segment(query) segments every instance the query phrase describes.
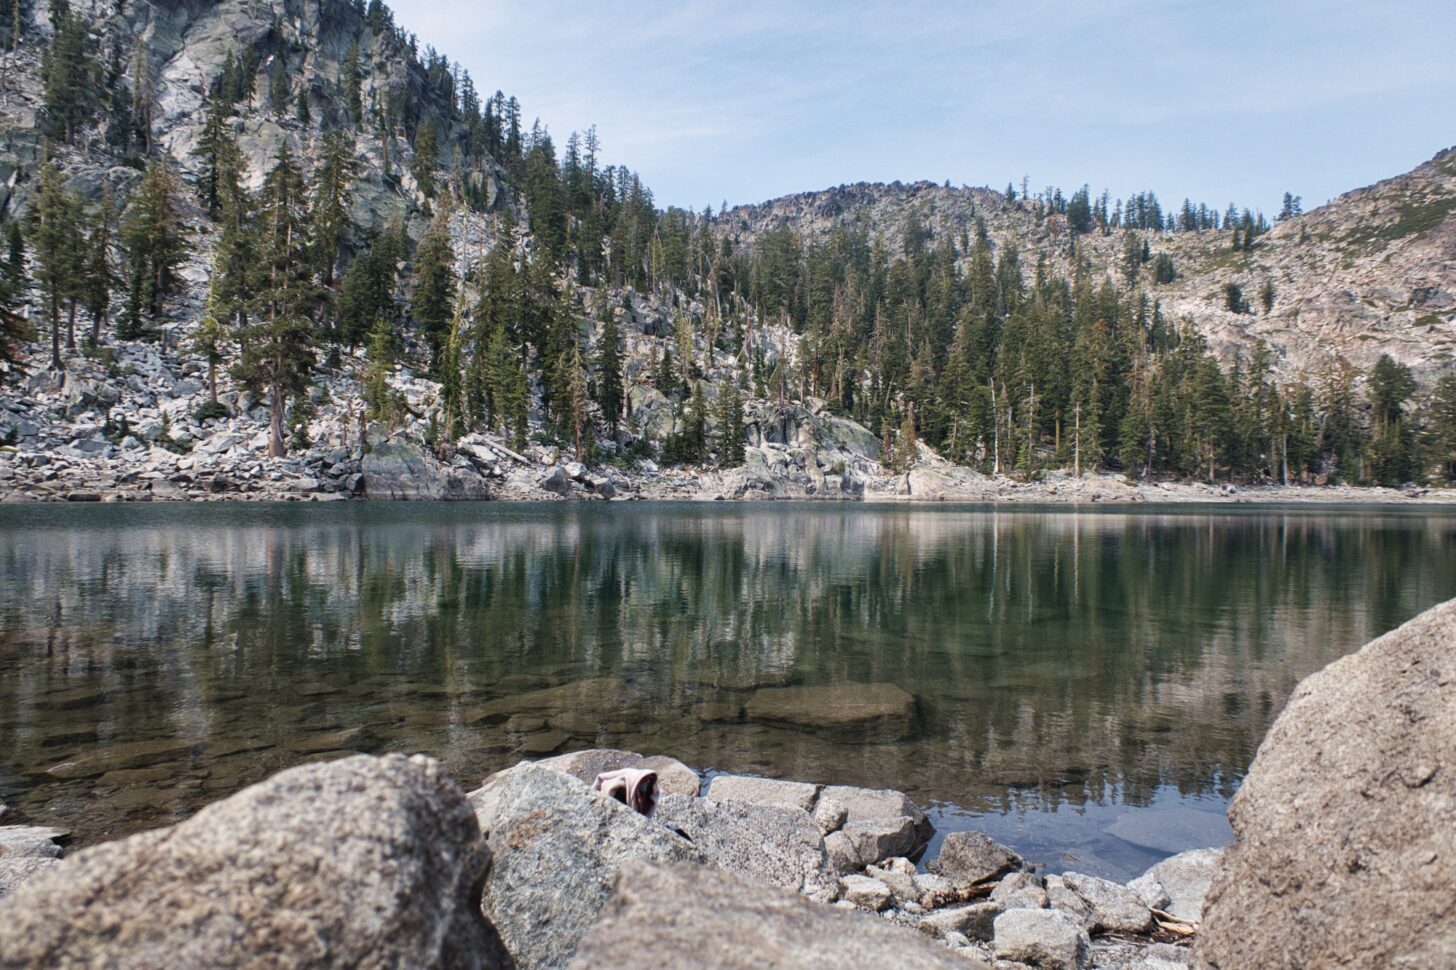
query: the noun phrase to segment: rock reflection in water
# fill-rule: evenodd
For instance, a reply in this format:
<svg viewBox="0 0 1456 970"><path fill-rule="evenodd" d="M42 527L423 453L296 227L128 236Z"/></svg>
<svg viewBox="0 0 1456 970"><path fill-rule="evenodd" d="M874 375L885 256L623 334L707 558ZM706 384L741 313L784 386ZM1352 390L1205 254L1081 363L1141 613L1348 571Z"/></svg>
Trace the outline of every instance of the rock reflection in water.
<svg viewBox="0 0 1456 970"><path fill-rule="evenodd" d="M1205 509L1186 512L595 504L567 506L442 505L206 506L0 509L0 797L41 821L72 825L85 842L173 820L278 768L351 750L421 750L441 758L466 784L525 755L599 745L668 753L699 766L828 782L892 786L969 811L1043 812L1086 804L1140 806L1175 792L1216 808L1232 793L1265 730L1297 679L1456 591L1456 513Z"/></svg>

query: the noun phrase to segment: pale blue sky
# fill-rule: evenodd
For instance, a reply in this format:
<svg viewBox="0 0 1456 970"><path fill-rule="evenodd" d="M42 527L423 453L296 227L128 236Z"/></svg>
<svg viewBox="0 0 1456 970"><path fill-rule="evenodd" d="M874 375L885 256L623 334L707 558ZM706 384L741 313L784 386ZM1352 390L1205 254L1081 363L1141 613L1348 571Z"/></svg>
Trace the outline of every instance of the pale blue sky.
<svg viewBox="0 0 1456 970"><path fill-rule="evenodd" d="M570 131L596 123L607 160L637 169L663 205L737 204L849 182L929 179L1003 188L1008 181L1110 190L1115 198L1151 188L1166 202L1188 197L1222 207L1230 202L1276 211L1286 188L1303 197L1308 209L1346 190L1406 171L1456 140L1456 10L1452 0L1160 0L975 0L968 2L615 0L575 3L543 0L400 0L392 4L399 24L467 68L486 95L498 88L521 99L527 121L538 116L562 144Z"/></svg>

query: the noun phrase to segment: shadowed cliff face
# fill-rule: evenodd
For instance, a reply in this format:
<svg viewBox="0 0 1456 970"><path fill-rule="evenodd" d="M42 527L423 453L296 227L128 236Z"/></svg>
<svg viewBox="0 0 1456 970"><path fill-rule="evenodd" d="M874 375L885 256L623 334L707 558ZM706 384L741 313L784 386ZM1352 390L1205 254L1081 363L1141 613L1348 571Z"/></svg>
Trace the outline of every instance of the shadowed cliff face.
<svg viewBox="0 0 1456 970"><path fill-rule="evenodd" d="M800 507L420 507L5 509L0 575L0 797L92 839L175 819L278 768L341 750L417 750L440 757L466 783L526 755L593 745L667 752L697 766L823 781L900 787L915 797L984 809L1106 802L1144 805L1160 791L1227 799L1295 681L1456 590L1456 517L1428 513L1252 512L1100 514ZM893 684L916 698L909 718L855 725L753 721L753 692L764 687Z"/></svg>

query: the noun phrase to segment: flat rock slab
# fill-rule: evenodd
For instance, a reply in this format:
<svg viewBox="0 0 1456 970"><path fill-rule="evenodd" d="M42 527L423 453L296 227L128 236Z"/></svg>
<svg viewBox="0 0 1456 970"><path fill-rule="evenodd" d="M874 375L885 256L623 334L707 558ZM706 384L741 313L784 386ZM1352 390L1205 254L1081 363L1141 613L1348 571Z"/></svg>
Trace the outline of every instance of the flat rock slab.
<svg viewBox="0 0 1456 970"><path fill-rule="evenodd" d="M595 970L612 967L641 967L659 970L798 968L805 970L844 970L848 967L893 967L899 970L991 970L986 961L957 954L915 932L862 913L823 906L796 895L724 872L691 866L634 863L623 868L608 905L579 948L572 970Z"/></svg>
<svg viewBox="0 0 1456 970"><path fill-rule="evenodd" d="M475 892L490 863L470 804L434 760L393 755L383 758L361 756L288 770L205 809L181 824L83 850L24 884L0 904L0 967L101 966L112 968L194 967L382 967L407 966L509 967L510 961L479 908Z"/></svg>
<svg viewBox="0 0 1456 970"><path fill-rule="evenodd" d="M757 690L745 705L745 714L751 720L785 724L840 736L869 740L896 740L908 735L915 712L915 697L891 683L870 683L768 688Z"/></svg>
<svg viewBox="0 0 1456 970"><path fill-rule="evenodd" d="M829 903L839 896L839 877L825 850L823 835L808 813L800 809L750 804L738 801L717 801L679 795L664 795L654 818L661 824L685 833L694 846L722 868Z"/></svg>
<svg viewBox="0 0 1456 970"><path fill-rule="evenodd" d="M494 858L481 896L484 912L497 929L521 970L564 967L607 901L620 869L631 861L682 862L706 863L705 856L680 836L560 770L533 763L524 763L495 776L469 796Z"/></svg>
<svg viewBox="0 0 1456 970"><path fill-rule="evenodd" d="M751 804L793 809L809 812L813 812L819 792L819 786L813 784L740 775L720 775L712 778L707 787L706 798L718 801L737 801Z"/></svg>
<svg viewBox="0 0 1456 970"><path fill-rule="evenodd" d="M1456 759L1456 603L1455 599L1434 608L1301 682L1267 736L1228 812L1237 840L1225 851L1215 871L1193 953L1193 965L1204 968L1383 967L1454 967L1456 958Z"/></svg>

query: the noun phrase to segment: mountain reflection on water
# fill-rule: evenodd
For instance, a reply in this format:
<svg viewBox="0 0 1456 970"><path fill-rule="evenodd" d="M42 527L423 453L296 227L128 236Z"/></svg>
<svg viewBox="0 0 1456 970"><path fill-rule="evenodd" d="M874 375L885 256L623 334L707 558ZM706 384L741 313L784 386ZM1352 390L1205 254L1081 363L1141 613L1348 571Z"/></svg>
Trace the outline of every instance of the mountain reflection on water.
<svg viewBox="0 0 1456 970"><path fill-rule="evenodd" d="M936 808L943 827L979 826L1025 847L1080 846L1065 866L1120 874L1171 850L1106 835L1117 816L1140 810L1152 830L1171 812L1220 813L1292 687L1302 677L1456 591L1456 511L1235 508L1110 511L797 505L611 505L106 506L0 508L0 797L40 821L72 826L83 843L166 823L283 767L348 751L419 750L441 758L465 786L529 753L600 745L671 754L694 766L827 782L898 787ZM892 684L914 696L905 718L854 726L749 719L743 711L759 688Z"/></svg>

